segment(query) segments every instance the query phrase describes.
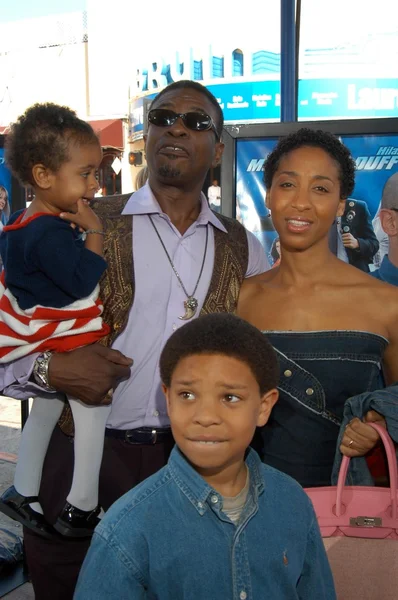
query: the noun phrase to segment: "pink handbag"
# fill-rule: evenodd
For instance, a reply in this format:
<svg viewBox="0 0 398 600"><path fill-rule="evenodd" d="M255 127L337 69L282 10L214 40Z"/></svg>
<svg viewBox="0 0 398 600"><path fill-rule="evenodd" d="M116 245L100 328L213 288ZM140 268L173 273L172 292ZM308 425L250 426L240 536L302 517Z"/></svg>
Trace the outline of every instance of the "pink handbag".
<svg viewBox="0 0 398 600"><path fill-rule="evenodd" d="M318 519L324 544L332 571L338 600L398 600L398 543L397 490L397 462L393 442L385 429L375 424L370 423L379 433L386 449L388 460L391 488L352 486L344 486L350 458L344 457L342 461L337 486L331 487L309 488L305 490L313 503Z"/></svg>
<svg viewBox="0 0 398 600"><path fill-rule="evenodd" d="M390 437L384 428L374 423L368 423L379 433L387 453L390 481L390 488L357 486L345 486L350 458L343 457L340 469L337 486L313 488L309 488L305 490L312 501L318 520L322 537L344 536L348 537L382 539L389 538L398 540L397 489L397 462L394 445Z"/></svg>

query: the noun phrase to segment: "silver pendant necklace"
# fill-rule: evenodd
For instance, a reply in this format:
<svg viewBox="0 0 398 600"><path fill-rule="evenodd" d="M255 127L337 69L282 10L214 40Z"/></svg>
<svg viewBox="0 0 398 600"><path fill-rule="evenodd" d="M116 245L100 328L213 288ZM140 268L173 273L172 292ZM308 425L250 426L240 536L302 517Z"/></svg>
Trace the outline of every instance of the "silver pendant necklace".
<svg viewBox="0 0 398 600"><path fill-rule="evenodd" d="M201 267L197 282L191 295L188 293L181 279L181 278L174 265L162 239L152 219L151 215L148 216L155 231L172 268L188 300L184 301L185 315L177 317L181 320L189 320L195 315L198 307L198 300L194 297L201 278L205 262L207 252L208 240L208 226L206 226L206 236L204 253Z"/></svg>

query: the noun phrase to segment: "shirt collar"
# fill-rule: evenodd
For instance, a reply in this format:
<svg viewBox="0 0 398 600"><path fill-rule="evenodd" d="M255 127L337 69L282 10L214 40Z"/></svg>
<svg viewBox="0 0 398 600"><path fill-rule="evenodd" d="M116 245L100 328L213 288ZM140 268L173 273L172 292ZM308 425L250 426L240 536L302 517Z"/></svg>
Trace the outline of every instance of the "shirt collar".
<svg viewBox="0 0 398 600"><path fill-rule="evenodd" d="M217 497L217 502L222 499L221 495L202 478L189 463L177 446L175 446L170 456L168 464L172 477L178 486L188 499L193 505L202 517L209 508L208 502L214 502L213 498ZM245 461L249 471L251 492L253 492L253 496L258 497L264 488L264 479L261 467L262 463L257 453L249 447Z"/></svg>
<svg viewBox="0 0 398 600"><path fill-rule="evenodd" d="M389 259L387 255L385 255L380 266L379 271L380 278L384 281L394 285L398 286L398 268L393 265Z"/></svg>
<svg viewBox="0 0 398 600"><path fill-rule="evenodd" d="M122 215L164 214L151 189L147 183L136 192L131 195L122 212ZM227 234L227 230L217 217L211 210L205 196L202 191L201 196L201 211L196 222L198 225L207 225L209 222L223 232Z"/></svg>

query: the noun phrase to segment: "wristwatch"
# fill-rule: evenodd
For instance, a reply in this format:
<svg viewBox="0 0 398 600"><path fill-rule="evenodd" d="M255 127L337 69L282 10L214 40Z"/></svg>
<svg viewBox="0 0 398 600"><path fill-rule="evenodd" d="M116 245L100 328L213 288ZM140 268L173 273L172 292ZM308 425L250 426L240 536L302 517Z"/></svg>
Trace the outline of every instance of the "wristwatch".
<svg viewBox="0 0 398 600"><path fill-rule="evenodd" d="M47 351L40 354L36 359L33 368L33 376L36 383L42 388L47 391L53 392L56 391L55 388L51 387L49 383L48 374L49 363L53 354L52 352Z"/></svg>

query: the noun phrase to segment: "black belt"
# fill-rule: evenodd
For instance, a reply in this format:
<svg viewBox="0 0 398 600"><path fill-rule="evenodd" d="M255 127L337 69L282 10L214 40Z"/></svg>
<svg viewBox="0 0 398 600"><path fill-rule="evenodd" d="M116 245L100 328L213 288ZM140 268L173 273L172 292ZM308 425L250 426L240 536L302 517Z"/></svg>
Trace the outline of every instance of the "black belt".
<svg viewBox="0 0 398 600"><path fill-rule="evenodd" d="M105 432L105 436L123 440L132 444L153 444L165 442L174 440L173 439L172 433L170 428L159 428L144 427L140 428L127 430L122 430L106 428Z"/></svg>

